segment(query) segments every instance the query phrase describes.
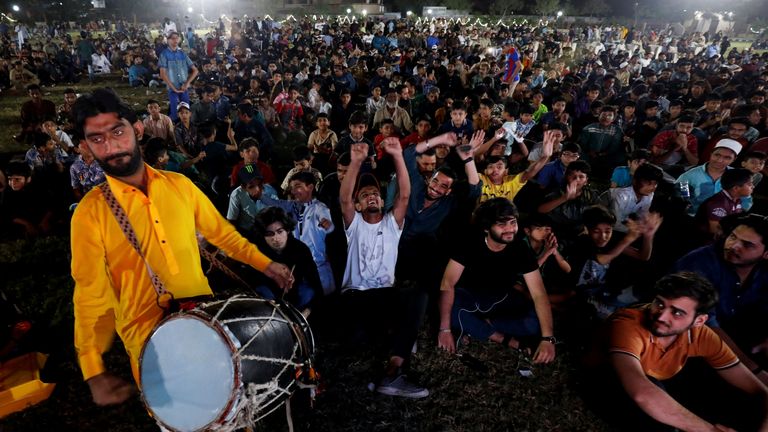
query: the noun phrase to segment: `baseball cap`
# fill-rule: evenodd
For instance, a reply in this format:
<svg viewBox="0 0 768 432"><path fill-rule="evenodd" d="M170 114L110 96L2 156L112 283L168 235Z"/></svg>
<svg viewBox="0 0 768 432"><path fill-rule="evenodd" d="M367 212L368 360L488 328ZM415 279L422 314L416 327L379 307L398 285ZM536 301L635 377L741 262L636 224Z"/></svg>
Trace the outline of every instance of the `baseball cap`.
<svg viewBox="0 0 768 432"><path fill-rule="evenodd" d="M184 109L190 110L190 105L186 102L181 101L177 106L177 111Z"/></svg>
<svg viewBox="0 0 768 432"><path fill-rule="evenodd" d="M258 168L255 164L245 164L238 172L238 178L242 184L247 184L256 179L264 179Z"/></svg>
<svg viewBox="0 0 768 432"><path fill-rule="evenodd" d="M737 156L742 149L742 145L737 141L730 139L725 138L718 141L714 148L727 148L733 151Z"/></svg>

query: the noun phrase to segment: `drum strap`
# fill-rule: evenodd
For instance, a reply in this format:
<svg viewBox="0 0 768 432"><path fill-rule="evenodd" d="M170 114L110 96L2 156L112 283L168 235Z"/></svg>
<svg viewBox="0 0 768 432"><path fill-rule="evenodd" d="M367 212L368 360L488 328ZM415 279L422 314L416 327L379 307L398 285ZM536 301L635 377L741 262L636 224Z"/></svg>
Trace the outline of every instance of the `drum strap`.
<svg viewBox="0 0 768 432"><path fill-rule="evenodd" d="M99 186L111 211L128 241L136 251L144 263L152 283L157 295L156 300L158 306L162 309L168 311L173 312L174 297L172 293L166 289L163 282L151 267L139 245L137 236L133 228L125 211L115 197L107 181L105 181Z"/></svg>
<svg viewBox="0 0 768 432"><path fill-rule="evenodd" d="M146 267L152 283L157 295L157 304L163 309L167 311L174 312L178 310L176 302L172 293L165 288L163 282L153 270L146 259L144 254L139 245L136 234L123 208L115 197L107 181L99 186L111 211L124 234L143 261ZM251 286L240 277L212 253L205 249L202 245L198 244L200 255L210 263L214 267L249 290ZM161 306L164 304L168 306Z"/></svg>

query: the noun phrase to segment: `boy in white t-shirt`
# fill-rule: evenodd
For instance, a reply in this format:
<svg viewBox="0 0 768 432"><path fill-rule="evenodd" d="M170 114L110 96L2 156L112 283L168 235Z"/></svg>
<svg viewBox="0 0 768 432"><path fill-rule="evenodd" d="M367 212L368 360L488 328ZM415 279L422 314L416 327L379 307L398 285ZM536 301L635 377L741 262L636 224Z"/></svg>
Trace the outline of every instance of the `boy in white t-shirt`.
<svg viewBox="0 0 768 432"><path fill-rule="evenodd" d="M399 191L391 211L385 213L379 184L373 175L367 173L357 178L362 165L369 155L368 143L353 143L350 150L351 162L340 188L340 197L343 220L348 243L348 257L342 284L342 296L344 309L351 319L350 329L382 331L381 325L391 327L397 314L397 292L395 288L395 267L397 260L399 239L402 233L411 189L410 181L398 137L388 137L381 142L381 146L393 159ZM386 375L375 389L384 394L414 398L421 398L428 395L428 391L410 383L401 371L404 358L391 356Z"/></svg>

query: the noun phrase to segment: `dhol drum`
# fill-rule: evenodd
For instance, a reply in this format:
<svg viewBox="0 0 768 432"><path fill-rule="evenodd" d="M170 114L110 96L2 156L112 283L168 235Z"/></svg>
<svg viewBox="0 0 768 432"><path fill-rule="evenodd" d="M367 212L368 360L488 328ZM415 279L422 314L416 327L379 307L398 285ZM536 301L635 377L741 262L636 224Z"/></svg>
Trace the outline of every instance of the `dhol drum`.
<svg viewBox="0 0 768 432"><path fill-rule="evenodd" d="M312 332L303 315L290 305L258 298L235 296L228 299L201 304L194 309L169 315L155 327L142 350L139 367L143 402L161 427L173 431L228 431L252 425L279 407L300 384L299 377L315 374L312 365L315 347Z"/></svg>

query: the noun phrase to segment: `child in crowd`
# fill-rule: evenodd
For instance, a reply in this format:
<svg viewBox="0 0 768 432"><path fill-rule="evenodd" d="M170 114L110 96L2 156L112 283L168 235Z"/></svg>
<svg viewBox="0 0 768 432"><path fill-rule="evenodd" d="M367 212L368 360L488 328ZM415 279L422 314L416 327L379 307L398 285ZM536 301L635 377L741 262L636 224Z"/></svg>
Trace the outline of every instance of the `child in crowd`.
<svg viewBox="0 0 768 432"><path fill-rule="evenodd" d="M613 172L611 178L611 188L620 188L630 186L632 183L632 178L638 167L646 163L651 157L650 151L646 149L638 149L629 154L628 165L616 167Z"/></svg>
<svg viewBox="0 0 768 432"><path fill-rule="evenodd" d="M524 241L530 246L537 258L538 265L552 304L557 305L571 297L573 293L566 283L565 276L571 272L571 266L562 253L562 249L552 228L552 222L546 214L533 213L526 221L524 229L525 236Z"/></svg>
<svg viewBox="0 0 768 432"><path fill-rule="evenodd" d="M240 181L238 176L241 168L245 165L255 164L263 178L264 183L269 184L274 184L276 179L271 167L267 164L258 159L260 155L258 142L255 138L249 137L241 141L238 147L240 156L242 160L235 164L231 173L231 186L234 187L240 184Z"/></svg>
<svg viewBox="0 0 768 432"><path fill-rule="evenodd" d="M226 218L236 227L239 232L245 235L253 230L257 214L267 206L261 199L264 195L276 198L277 193L272 186L264 182L264 178L256 164L244 164L239 170L237 174L239 186L232 191L230 195Z"/></svg>
<svg viewBox="0 0 768 432"><path fill-rule="evenodd" d="M753 173L744 167L726 170L720 179L722 190L703 202L696 215L700 227L707 235L709 239L717 239L721 237L724 231L719 222L725 217L744 212L743 205L743 200L751 196L754 189Z"/></svg>
<svg viewBox="0 0 768 432"><path fill-rule="evenodd" d="M275 109L279 117L281 125L282 125L286 132L296 131L302 129L302 121L304 114L302 106L298 99L300 93L299 92L298 86L292 84L289 87L287 97L275 103Z"/></svg>
<svg viewBox="0 0 768 432"><path fill-rule="evenodd" d="M308 146L296 146L293 151L293 161L294 167L289 171L281 184L281 190L287 194L291 192L290 183L292 177L299 172L310 172L315 177L317 186L322 182L322 173L318 170L312 167L313 155Z"/></svg>
<svg viewBox="0 0 768 432"><path fill-rule="evenodd" d="M41 132L35 132L33 135L33 147L28 150L25 155L25 161L35 173L50 172L56 172L60 173L64 172L66 162L69 155L60 147L56 145L55 141L48 134Z"/></svg>
<svg viewBox="0 0 768 432"><path fill-rule="evenodd" d="M576 293L589 303L595 306L600 317L605 318L617 308L625 306L636 300L632 294L620 291L625 287L618 284L609 284L609 269L618 257L625 256L642 261L648 261L651 255L653 238L661 223L661 216L652 212L646 219L640 220L632 218L627 220L628 233L622 236L614 236L613 228L617 218L605 207L597 205L584 209L582 219L587 232L577 237L576 241L570 246L568 255L572 270L572 286L576 286ZM640 249L635 248L632 244L642 238L642 244Z"/></svg>
<svg viewBox="0 0 768 432"><path fill-rule="evenodd" d="M0 236L14 239L34 237L49 233L52 227L53 212L46 206L51 202L39 187L35 187L32 183L32 168L24 162L10 162L5 171L8 185L3 192L0 201Z"/></svg>

